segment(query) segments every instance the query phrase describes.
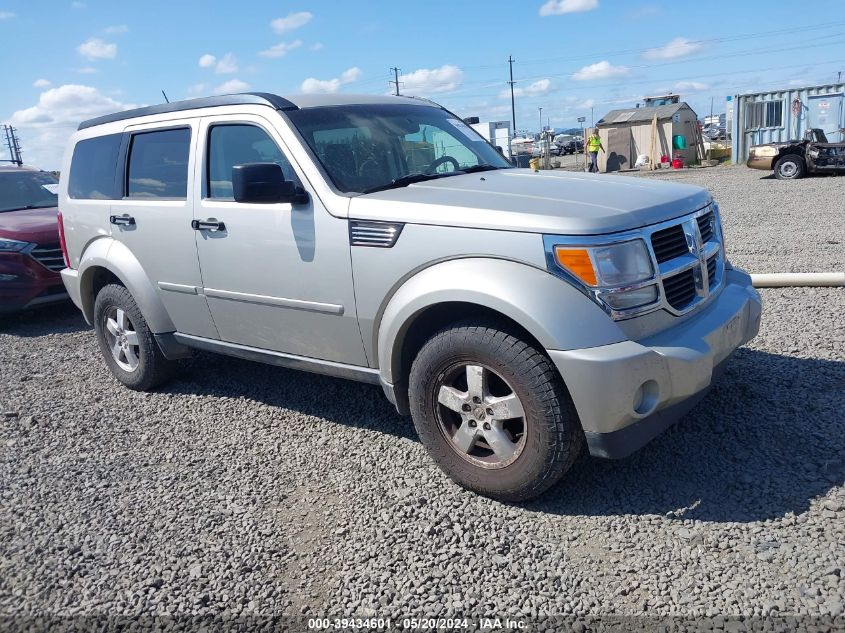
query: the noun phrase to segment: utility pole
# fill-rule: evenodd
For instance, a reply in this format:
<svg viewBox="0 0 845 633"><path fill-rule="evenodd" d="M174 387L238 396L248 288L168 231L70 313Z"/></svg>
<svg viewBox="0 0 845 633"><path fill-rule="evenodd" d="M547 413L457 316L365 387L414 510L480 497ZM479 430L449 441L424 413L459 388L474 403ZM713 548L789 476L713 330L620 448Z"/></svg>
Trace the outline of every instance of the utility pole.
<svg viewBox="0 0 845 633"><path fill-rule="evenodd" d="M7 162L11 162L21 166L22 164L21 150L19 140L16 135L16 129L10 125L5 125L3 126L10 158Z"/></svg>
<svg viewBox="0 0 845 633"><path fill-rule="evenodd" d="M542 119L542 110L543 110L542 106L540 106L538 107L539 111L539 115L540 129L541 134L543 130Z"/></svg>
<svg viewBox="0 0 845 633"><path fill-rule="evenodd" d="M517 133L516 129L515 116L515 106L514 91L513 68L513 62L515 62L509 54L508 64L509 62L510 79L509 83L510 87L512 107L512 120L513 132L514 138Z"/></svg>
<svg viewBox="0 0 845 633"><path fill-rule="evenodd" d="M395 85L395 95L400 97L400 86L399 77L400 69L397 67L391 67L391 69L394 73L394 81L388 82Z"/></svg>

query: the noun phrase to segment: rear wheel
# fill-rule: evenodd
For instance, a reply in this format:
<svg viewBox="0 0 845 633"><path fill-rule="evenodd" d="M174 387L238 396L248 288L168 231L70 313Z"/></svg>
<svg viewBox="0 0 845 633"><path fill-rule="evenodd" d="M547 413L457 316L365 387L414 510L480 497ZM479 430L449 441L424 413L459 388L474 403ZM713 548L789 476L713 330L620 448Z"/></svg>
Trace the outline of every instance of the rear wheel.
<svg viewBox="0 0 845 633"><path fill-rule="evenodd" d="M537 496L556 483L571 466L583 449L583 432L567 392L549 359L540 351L509 333L492 325L487 327L469 324L456 324L436 334L423 347L412 365L410 377L410 396L413 419L419 437L437 464L459 485L481 494L505 501L523 501Z"/></svg>
<svg viewBox="0 0 845 633"><path fill-rule="evenodd" d="M789 154L778 159L774 166L774 172L777 179L795 179L802 178L805 174L806 168L803 158L794 154Z"/></svg>
<svg viewBox="0 0 845 633"><path fill-rule="evenodd" d="M171 378L177 365L164 357L134 299L124 286L112 284L102 288L96 297L94 313L94 326L100 349L112 374L127 387L135 390L144 391L152 389Z"/></svg>

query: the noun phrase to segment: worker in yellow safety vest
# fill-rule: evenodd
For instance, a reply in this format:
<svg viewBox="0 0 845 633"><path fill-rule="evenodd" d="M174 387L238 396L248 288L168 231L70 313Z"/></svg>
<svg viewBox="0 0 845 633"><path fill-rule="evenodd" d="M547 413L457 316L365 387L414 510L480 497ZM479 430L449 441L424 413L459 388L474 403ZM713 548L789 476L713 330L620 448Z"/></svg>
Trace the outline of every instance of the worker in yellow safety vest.
<svg viewBox="0 0 845 633"><path fill-rule="evenodd" d="M590 161L589 172L598 174L599 170L597 162L598 152L600 151L605 151L602 145L601 139L598 133L598 129L588 138L587 145L587 149L590 156Z"/></svg>

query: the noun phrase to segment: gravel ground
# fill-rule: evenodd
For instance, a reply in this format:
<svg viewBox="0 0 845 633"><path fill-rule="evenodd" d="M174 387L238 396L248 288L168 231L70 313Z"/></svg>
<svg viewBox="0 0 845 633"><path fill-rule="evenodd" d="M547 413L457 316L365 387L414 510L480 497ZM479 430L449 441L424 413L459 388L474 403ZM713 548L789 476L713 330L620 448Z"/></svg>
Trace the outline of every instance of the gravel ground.
<svg viewBox="0 0 845 633"><path fill-rule="evenodd" d="M795 272L845 272L845 177L820 176L791 181L776 180L770 173L739 166L680 170L661 170L654 172L636 172L642 176L697 185L709 189L720 206L729 256L733 263L754 273Z"/></svg>
<svg viewBox="0 0 845 633"><path fill-rule="evenodd" d="M723 379L688 417L632 457L616 463L585 459L550 493L530 505L508 506L459 490L431 463L407 419L399 417L375 387L207 355L195 356L178 379L156 393L140 394L119 387L100 360L92 333L72 307L47 310L6 321L0 336L0 615L166 614L447 615L451 614L542 615L842 615L845 592L845 375L842 289L767 289L761 335L734 356ZM754 270L781 270L795 257L794 269L830 269L843 249L820 241L842 235L842 216L834 227L835 178L783 183L740 169L714 169L655 176L708 184L723 205L731 259ZM813 225L799 231L798 216L782 213L770 231L757 217L784 200L785 190L801 190L801 201L817 198ZM742 245L743 238L772 233L756 250Z"/></svg>

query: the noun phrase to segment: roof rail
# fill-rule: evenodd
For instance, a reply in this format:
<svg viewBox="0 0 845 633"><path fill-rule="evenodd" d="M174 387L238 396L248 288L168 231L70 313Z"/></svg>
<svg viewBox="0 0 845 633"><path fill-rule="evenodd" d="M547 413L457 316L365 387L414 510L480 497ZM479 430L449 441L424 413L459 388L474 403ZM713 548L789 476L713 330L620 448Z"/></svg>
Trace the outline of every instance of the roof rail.
<svg viewBox="0 0 845 633"><path fill-rule="evenodd" d="M78 130L81 130L108 123L145 116L205 108L230 105L265 105L278 110L297 110L297 106L288 100L275 94L256 92L214 96L178 101L122 111L86 120L79 124Z"/></svg>

